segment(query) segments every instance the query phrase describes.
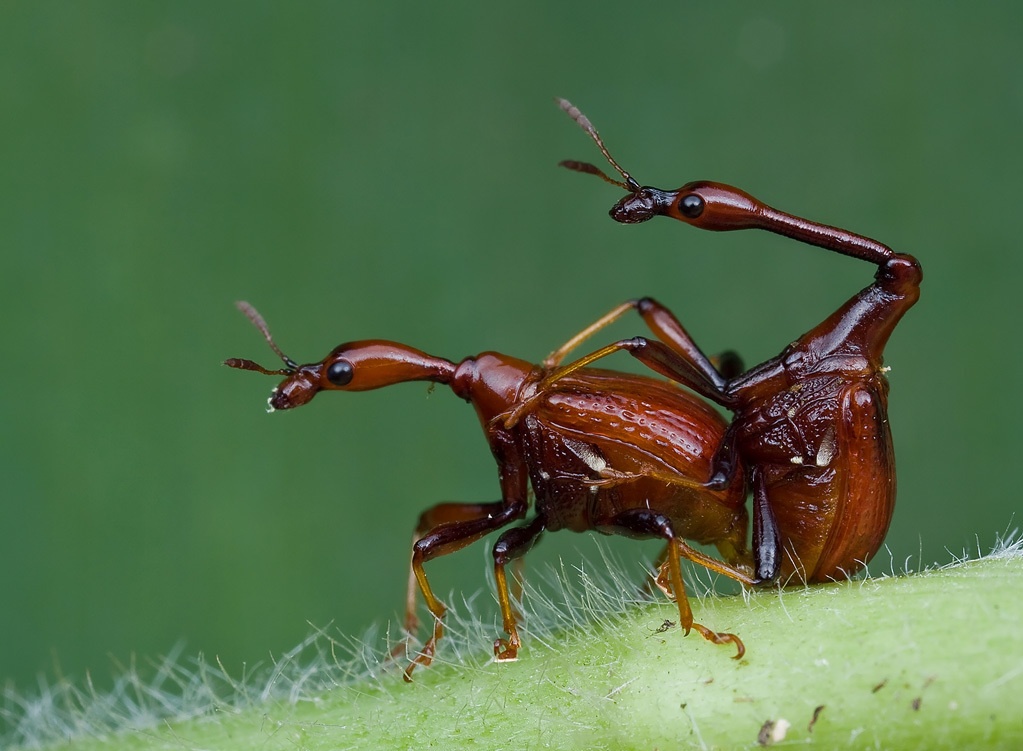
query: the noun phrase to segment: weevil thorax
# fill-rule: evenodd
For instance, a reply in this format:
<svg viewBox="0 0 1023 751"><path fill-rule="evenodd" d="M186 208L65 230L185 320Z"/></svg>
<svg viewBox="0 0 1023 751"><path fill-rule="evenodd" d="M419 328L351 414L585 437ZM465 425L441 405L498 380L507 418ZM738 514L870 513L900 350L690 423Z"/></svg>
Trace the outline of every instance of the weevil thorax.
<svg viewBox="0 0 1023 751"><path fill-rule="evenodd" d="M463 360L457 367L451 382L451 387L456 394L473 405L482 424L486 427L497 416L509 411L522 399L528 397L530 389L540 378L539 370L531 363L494 352L484 352L477 356Z"/></svg>

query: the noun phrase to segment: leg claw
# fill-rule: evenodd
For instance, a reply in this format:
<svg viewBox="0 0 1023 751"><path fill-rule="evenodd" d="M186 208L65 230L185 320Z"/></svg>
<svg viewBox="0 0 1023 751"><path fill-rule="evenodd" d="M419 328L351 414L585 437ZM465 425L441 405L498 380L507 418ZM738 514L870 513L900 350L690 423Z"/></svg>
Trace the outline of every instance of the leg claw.
<svg viewBox="0 0 1023 751"><path fill-rule="evenodd" d="M513 638L510 642L500 638L495 640L494 647L495 661L500 662L509 662L518 660L518 649L520 645L517 638Z"/></svg>

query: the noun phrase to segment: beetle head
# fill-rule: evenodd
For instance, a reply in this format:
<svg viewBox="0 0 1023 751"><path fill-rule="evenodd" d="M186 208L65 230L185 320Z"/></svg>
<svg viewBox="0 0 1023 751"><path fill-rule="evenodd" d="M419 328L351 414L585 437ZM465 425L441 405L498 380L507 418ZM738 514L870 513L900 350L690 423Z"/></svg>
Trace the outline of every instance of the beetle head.
<svg viewBox="0 0 1023 751"><path fill-rule="evenodd" d="M627 190L628 194L617 202L608 213L615 221L626 224L642 223L658 215L667 216L703 229L718 231L749 228L762 226L762 204L744 191L727 185L705 181L691 182L676 190L667 190L641 185L613 159L593 125L584 114L567 100L557 99L559 106L588 133L608 162L623 179L619 180L610 177L593 164L572 160L561 161L560 165L569 169L595 175L607 182Z"/></svg>
<svg viewBox="0 0 1023 751"><path fill-rule="evenodd" d="M308 403L318 393L323 390L364 391L413 380L425 380L448 383L456 370L454 364L441 358L432 357L418 350L398 343L381 340L368 340L352 342L338 346L320 362L300 365L282 353L274 342L264 321L257 311L248 303L240 302L236 305L263 334L270 346L284 362L285 368L270 370L248 359L232 358L223 363L229 367L258 372L268 375L285 375L285 379L274 389L268 400L268 411L292 409Z"/></svg>

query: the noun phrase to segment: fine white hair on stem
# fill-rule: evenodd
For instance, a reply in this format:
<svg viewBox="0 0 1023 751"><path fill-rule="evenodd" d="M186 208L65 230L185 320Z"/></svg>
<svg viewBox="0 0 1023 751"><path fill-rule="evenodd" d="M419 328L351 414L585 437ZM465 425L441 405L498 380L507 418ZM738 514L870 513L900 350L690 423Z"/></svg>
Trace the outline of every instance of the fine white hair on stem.
<svg viewBox="0 0 1023 751"><path fill-rule="evenodd" d="M102 737L114 732L152 728L159 724L226 713L236 713L271 700L295 704L321 697L325 692L338 689L364 691L367 685L396 696L401 688L400 667L389 656L400 630L374 628L358 636L346 636L331 626L317 627L297 646L258 665L232 669L215 658L185 656L180 646L161 658L114 664L113 688L99 690L88 675L77 681L60 674L29 692L7 685L0 693L0 748L38 748L75 738ZM602 545L597 561L560 562L546 570L530 571L522 586L520 627L530 653L565 652L591 642L597 630L617 641L631 610L639 603L657 602L672 608L659 593L645 594L640 578ZM460 671L472 673L486 669L492 659L489 644L503 631L490 590L459 599L449 595L448 633L437 654L436 663L456 665ZM1017 528L1009 527L998 537L990 558L1023 557L1023 538ZM703 598L713 591L717 578L695 567L687 567L687 585L691 597ZM756 596L744 591L745 600L782 593L781 588ZM787 615L786 600L794 596L790 590L781 597L781 607ZM656 609L655 620L670 611ZM931 567L940 570L954 564Z"/></svg>

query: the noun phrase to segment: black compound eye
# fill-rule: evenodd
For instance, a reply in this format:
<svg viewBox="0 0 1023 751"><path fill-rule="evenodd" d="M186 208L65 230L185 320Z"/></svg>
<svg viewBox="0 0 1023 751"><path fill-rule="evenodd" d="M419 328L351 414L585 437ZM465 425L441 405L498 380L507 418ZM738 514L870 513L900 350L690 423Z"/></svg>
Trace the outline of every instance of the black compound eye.
<svg viewBox="0 0 1023 751"><path fill-rule="evenodd" d="M328 380L333 384L337 386L344 386L350 383L354 375L354 369L352 364L346 360L338 360L328 367L326 375Z"/></svg>
<svg viewBox="0 0 1023 751"><path fill-rule="evenodd" d="M683 197L678 204L678 209L681 214L688 218L696 218L700 216L704 210L705 204L704 200L698 195L694 193L690 193Z"/></svg>

